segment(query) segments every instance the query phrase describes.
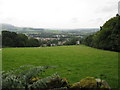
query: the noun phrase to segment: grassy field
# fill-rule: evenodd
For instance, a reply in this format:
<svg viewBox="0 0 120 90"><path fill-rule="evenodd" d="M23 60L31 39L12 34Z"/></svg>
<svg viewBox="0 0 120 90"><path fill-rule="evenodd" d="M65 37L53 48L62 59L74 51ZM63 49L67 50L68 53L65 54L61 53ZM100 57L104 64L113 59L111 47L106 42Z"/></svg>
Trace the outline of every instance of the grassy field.
<svg viewBox="0 0 120 90"><path fill-rule="evenodd" d="M70 82L71 83L79 81L80 79L88 76L99 77L100 74L102 74L106 75L107 78L104 80L108 81L111 87L117 87L118 77L118 53L116 52L101 50L81 45L77 45L79 46L67 46L49 47L31 48L3 48L2 56L3 60L2 65L3 63L3 70L9 70L13 68L17 68L22 65L39 65L43 66L47 65L54 66L58 66L56 67L58 68L54 69L47 70L46 74L48 75L52 75L54 73L59 73L61 77L66 77Z"/></svg>

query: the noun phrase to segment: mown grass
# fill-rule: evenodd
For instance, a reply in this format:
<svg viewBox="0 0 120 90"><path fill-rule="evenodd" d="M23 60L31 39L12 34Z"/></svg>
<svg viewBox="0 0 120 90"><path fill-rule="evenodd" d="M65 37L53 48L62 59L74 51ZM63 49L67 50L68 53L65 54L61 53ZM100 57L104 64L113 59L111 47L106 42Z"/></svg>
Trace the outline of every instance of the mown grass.
<svg viewBox="0 0 120 90"><path fill-rule="evenodd" d="M49 75L50 75L57 72L58 73L59 73L61 77L66 77L71 83L76 82L83 78L88 76L99 77L100 74L102 74L106 75L107 78L104 80L108 81L111 87L117 87L118 77L118 53L116 52L101 50L85 46L81 45L77 45L79 46L65 46L49 47L31 48L3 48L2 53L3 62L2 60L3 68L3 70L10 70L14 68L17 68L22 65L39 65L44 66L46 65L55 66L58 68L54 69L47 70L46 74Z"/></svg>

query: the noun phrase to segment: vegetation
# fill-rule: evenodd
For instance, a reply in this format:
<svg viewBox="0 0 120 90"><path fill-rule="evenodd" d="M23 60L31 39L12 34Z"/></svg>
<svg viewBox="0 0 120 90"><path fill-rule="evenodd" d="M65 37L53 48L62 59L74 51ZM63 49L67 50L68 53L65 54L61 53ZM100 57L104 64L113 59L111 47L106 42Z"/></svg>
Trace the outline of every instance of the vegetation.
<svg viewBox="0 0 120 90"><path fill-rule="evenodd" d="M6 31L2 31L2 42L3 40L2 46L5 47L35 47L39 46L39 41L37 39L31 38L27 39L29 38L25 35L23 34L18 34L14 32Z"/></svg>
<svg viewBox="0 0 120 90"><path fill-rule="evenodd" d="M45 72L45 70L49 68L54 68L51 66L37 66L35 67L31 65L27 65L25 66L20 66L20 68L13 70L12 70L8 72L3 72L2 75L2 80L3 78L2 85L2 89L4 90L8 89L7 90L19 89L20 88L26 90L33 90L35 89L39 90L43 89L48 90L66 90L73 89L77 88L83 90L86 88L106 88L106 90L109 90L110 88L111 87L106 87L109 85L105 85L103 82L99 82L93 77L88 77L79 81L81 82L78 84L71 84L71 86L66 78L61 78L58 74L54 74L51 76L45 77L41 77L41 74ZM105 87L100 87L103 86Z"/></svg>
<svg viewBox="0 0 120 90"><path fill-rule="evenodd" d="M119 46L120 38L120 16L116 15L118 16L112 18L105 23L102 27L99 28L101 28L100 31L99 31L96 33L87 37L84 41L84 44L89 46L101 49L103 49L115 51L120 51L120 44Z"/></svg>
<svg viewBox="0 0 120 90"><path fill-rule="evenodd" d="M72 38L64 43L64 45L76 45L78 40L79 42L81 40L80 36L79 38Z"/></svg>
<svg viewBox="0 0 120 90"><path fill-rule="evenodd" d="M2 46L5 47L33 47L46 46L50 46L54 45L52 46L61 45L76 45L77 40L78 41L80 41L81 38L80 37L70 36L70 37L66 39L65 37L61 37L62 35L58 35L61 36L58 38L52 38L54 40L39 40L34 38L36 37L30 38L32 37L28 37L24 34L18 33L20 34L18 34L14 32L6 31L2 31L2 36L3 36L2 40L3 40ZM51 37L48 35L50 34L44 34L49 37ZM50 39L52 39L50 38L48 38Z"/></svg>
<svg viewBox="0 0 120 90"><path fill-rule="evenodd" d="M119 32L120 26L120 17L118 14L116 17L112 18L105 23L101 28L100 26L100 31L96 32L96 33L89 36L82 40L81 39L81 38L78 34L73 34L74 32L71 32L73 35L69 34L65 34L68 36L62 35L58 35L49 33L48 36L53 38L54 35L57 39L47 40L47 39L44 41L35 39L35 38L38 34L33 35L36 36L33 38L28 37L24 34L6 31L2 31L3 41L3 47L35 47L33 48L3 48L3 70L5 70L5 72L3 72L3 88L6 89L7 87L14 88L20 88L31 89L38 88L54 90L59 89L59 90L64 89L62 90L69 88L109 88L109 87L105 81L109 82L110 86L114 88L119 86L117 85L118 79L118 53L120 50L120 44L119 46L120 38L120 30ZM76 46L67 46L51 47L52 48L47 47L43 48L44 47L37 47L46 44L47 46L51 46L51 44L63 43L61 44L64 45L75 45L77 40L81 42L77 43L82 43L91 47L83 46L84 45ZM37 66L35 67L31 66L24 69L23 68L25 67L23 67L19 69L11 70L14 67L15 68L17 68L22 65L29 64L27 63ZM58 73L60 73L62 77L67 77L71 83L75 83L74 84L70 85L66 79L67 78L62 78L59 76L55 74L51 76L50 75L54 73L55 73L55 69ZM49 66L55 66L58 68L51 69L46 72L45 73L45 69L52 68ZM87 76L94 76L92 77L83 78ZM46 32L43 36L47 37L47 36ZM103 76L105 76L105 80L102 79ZM100 49L106 49L104 50L98 50ZM104 51L106 50L112 50L110 51ZM102 78L100 79L95 79L97 78ZM113 51L117 51L117 52L113 52ZM78 82L76 81L81 80ZM96 48L90 48L92 47ZM7 70L10 70L10 72ZM97 48L99 49L94 49ZM40 67L43 66L45 67Z"/></svg>
<svg viewBox="0 0 120 90"><path fill-rule="evenodd" d="M27 48L3 48L2 53L3 51L2 55L3 61L2 60L3 67L2 67L4 71L8 71L14 68L18 68L19 66L29 64L37 66L47 66L45 65L52 66L56 66L56 68L54 69L48 69L47 72L46 72L41 75L45 76L49 76L56 72L60 74L60 76L65 77L71 82L69 83L73 83L77 82L83 78L89 76L97 77L101 74L105 75L107 78L104 79L109 83L111 87L117 87L118 77L118 53L116 52L100 50L93 48L81 45L77 45L79 46L61 46L53 47Z"/></svg>

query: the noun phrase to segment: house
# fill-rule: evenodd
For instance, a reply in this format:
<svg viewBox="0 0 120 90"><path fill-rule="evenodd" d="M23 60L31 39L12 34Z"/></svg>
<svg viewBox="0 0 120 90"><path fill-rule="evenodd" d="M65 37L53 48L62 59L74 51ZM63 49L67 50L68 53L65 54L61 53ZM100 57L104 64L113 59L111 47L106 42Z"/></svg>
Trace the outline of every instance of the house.
<svg viewBox="0 0 120 90"><path fill-rule="evenodd" d="M80 41L76 41L76 45L80 45Z"/></svg>

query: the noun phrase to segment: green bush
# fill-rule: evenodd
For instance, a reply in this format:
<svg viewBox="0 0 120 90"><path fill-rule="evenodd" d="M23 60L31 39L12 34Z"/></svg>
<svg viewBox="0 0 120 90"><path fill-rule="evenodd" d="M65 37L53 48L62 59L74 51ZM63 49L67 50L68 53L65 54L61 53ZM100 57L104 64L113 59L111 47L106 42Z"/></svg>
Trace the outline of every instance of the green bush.
<svg viewBox="0 0 120 90"><path fill-rule="evenodd" d="M18 69L9 71L7 72L3 72L2 75L2 89L5 90L3 89L11 90L17 88L21 88L27 90L37 90L35 89L40 90L42 89L47 90L63 90L76 89L81 90L85 88L110 88L106 81L104 80L98 79L93 78L95 77L87 77L81 80L80 81L80 82L75 83L71 85L68 82L66 78L61 78L58 74L54 74L50 76L43 78L42 79L41 74L45 72L46 69L51 68L55 68L51 66L37 66L35 67L31 65L25 65L27 66L22 66Z"/></svg>
<svg viewBox="0 0 120 90"><path fill-rule="evenodd" d="M80 87L83 88L97 88L97 82L94 77L87 77L81 80L80 81Z"/></svg>

